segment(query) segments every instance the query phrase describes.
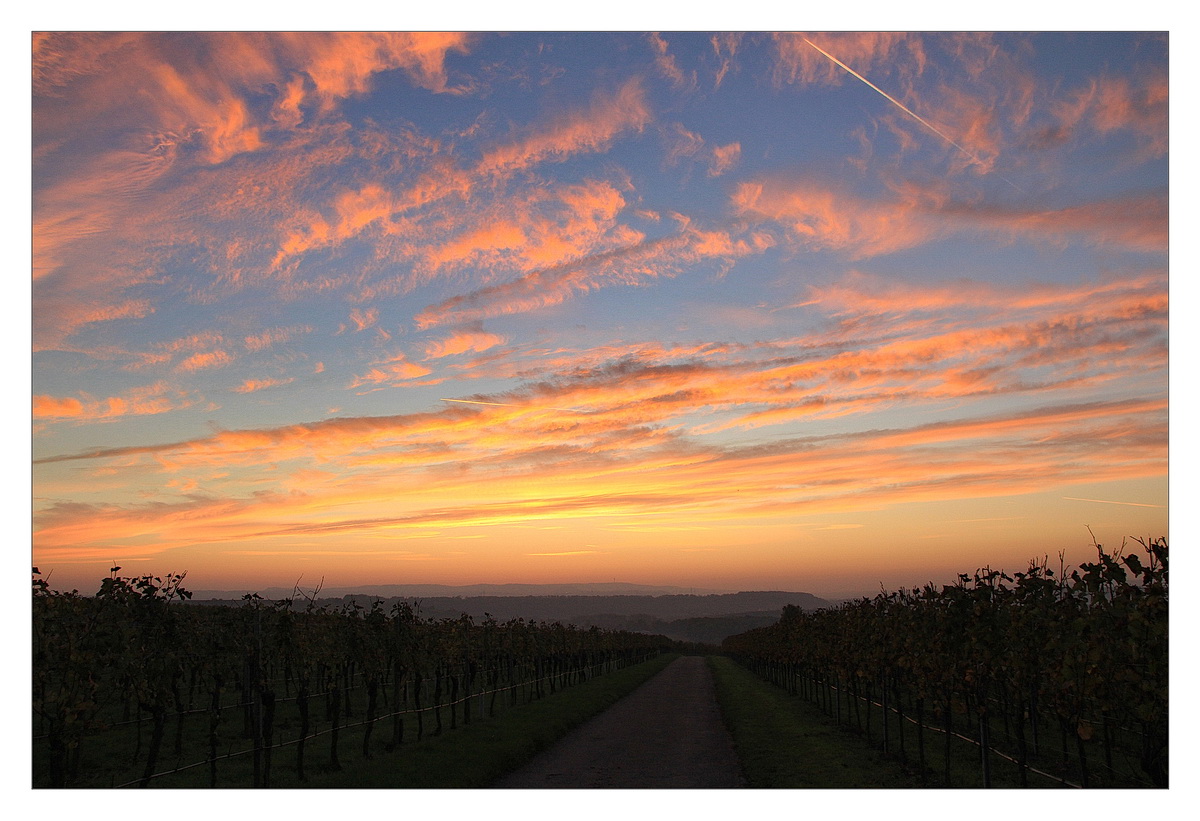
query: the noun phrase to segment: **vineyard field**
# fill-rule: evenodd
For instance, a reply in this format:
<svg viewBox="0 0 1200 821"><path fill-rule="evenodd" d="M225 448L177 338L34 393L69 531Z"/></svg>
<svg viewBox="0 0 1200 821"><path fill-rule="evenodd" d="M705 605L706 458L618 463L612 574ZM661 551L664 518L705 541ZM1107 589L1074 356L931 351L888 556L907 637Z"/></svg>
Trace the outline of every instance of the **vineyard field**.
<svg viewBox="0 0 1200 821"><path fill-rule="evenodd" d="M404 749L547 698L562 690L656 658L673 644L662 637L516 620L424 619L407 604L392 608L295 609L292 601L270 602L249 596L241 607L198 607L188 604L181 577L125 579L113 574L94 598L53 592L34 576L33 786L37 787L243 787L296 786L377 757L404 754Z"/></svg>
<svg viewBox="0 0 1200 821"><path fill-rule="evenodd" d="M245 598L239 606L192 605L181 576L122 578L115 567L94 597L52 591L34 570L33 590L33 786L61 788L201 788L383 786L484 786L577 722L610 704L661 669L675 652L712 652L658 635L517 619L425 617L408 602L318 606L314 600ZM726 638L712 669L720 671L726 724L741 724L743 767L763 773L757 786L819 786L814 756L842 776L864 761L886 762L893 787L1163 788L1168 786L1168 556L1166 540L1139 542L1144 552L1108 554L1097 544L1097 560L1070 571L1041 560L1014 574L985 568L946 586L894 591L813 611L787 605L775 623ZM808 710L790 731L768 688ZM878 787L868 765L856 783Z"/></svg>

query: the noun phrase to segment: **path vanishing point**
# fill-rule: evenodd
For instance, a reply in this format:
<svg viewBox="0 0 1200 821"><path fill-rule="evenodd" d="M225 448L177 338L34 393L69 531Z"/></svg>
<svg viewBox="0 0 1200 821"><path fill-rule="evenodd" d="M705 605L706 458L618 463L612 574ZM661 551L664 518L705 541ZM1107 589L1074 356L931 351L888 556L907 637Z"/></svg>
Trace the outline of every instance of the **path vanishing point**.
<svg viewBox="0 0 1200 821"><path fill-rule="evenodd" d="M680 657L628 696L568 734L527 764L494 784L499 788L728 788L745 786L731 738L721 719L711 672L704 657L688 656Z"/></svg>

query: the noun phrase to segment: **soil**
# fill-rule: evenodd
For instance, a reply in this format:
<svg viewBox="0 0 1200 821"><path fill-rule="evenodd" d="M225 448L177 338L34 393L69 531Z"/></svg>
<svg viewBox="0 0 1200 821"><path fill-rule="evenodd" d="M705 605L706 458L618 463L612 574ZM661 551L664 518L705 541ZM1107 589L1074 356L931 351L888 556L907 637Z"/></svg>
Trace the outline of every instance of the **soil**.
<svg viewBox="0 0 1200 821"><path fill-rule="evenodd" d="M528 763L494 785L500 788L728 788L745 786L731 737L722 722L711 672L703 657L683 656L603 713L580 726Z"/></svg>

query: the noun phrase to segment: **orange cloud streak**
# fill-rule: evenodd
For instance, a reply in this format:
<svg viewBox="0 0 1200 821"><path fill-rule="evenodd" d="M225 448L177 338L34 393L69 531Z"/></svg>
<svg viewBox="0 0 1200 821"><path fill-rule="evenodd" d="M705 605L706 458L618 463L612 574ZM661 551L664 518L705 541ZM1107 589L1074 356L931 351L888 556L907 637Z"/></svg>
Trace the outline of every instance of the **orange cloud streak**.
<svg viewBox="0 0 1200 821"><path fill-rule="evenodd" d="M631 244L569 263L534 271L511 281L452 298L427 308L414 317L419 328L426 328L451 322L472 322L492 317L525 312L561 303L575 294L615 284L635 285L650 279L676 275L681 264L709 258L733 258L762 252L773 244L771 238L763 234L753 234L745 239L736 239L721 232L708 232L688 228L682 234L644 241L640 235Z"/></svg>
<svg viewBox="0 0 1200 821"><path fill-rule="evenodd" d="M472 352L482 352L505 343L506 339L502 336L496 334L488 333L480 329L460 331L447 338L431 342L427 345L425 351L427 359L437 359Z"/></svg>
<svg viewBox="0 0 1200 821"><path fill-rule="evenodd" d="M547 160L560 160L582 151L596 151L609 144L616 136L629 129L640 130L649 122L651 116L641 84L636 80L630 80L612 96L597 96L588 109L563 115L551 124L535 130L520 140L497 146L485 153L475 170L480 174L510 174Z"/></svg>
<svg viewBox="0 0 1200 821"><path fill-rule="evenodd" d="M232 390L236 393L250 393L284 385L294 382L294 378L269 378L267 379L247 379L242 384Z"/></svg>
<svg viewBox="0 0 1200 821"><path fill-rule="evenodd" d="M154 415L192 406L198 399L188 392L173 388L162 381L133 390L124 396L116 396L99 399L83 393L82 398L39 395L33 396L33 419L38 420L71 419L77 421L101 421L127 416Z"/></svg>
<svg viewBox="0 0 1200 821"><path fill-rule="evenodd" d="M815 182L772 180L741 183L731 197L736 212L774 221L786 226L800 243L813 248L846 251L856 258L875 256L917 246L934 239L966 231L997 235L1009 239L1014 236L1081 239L1089 244L1124 247L1135 250L1165 251L1167 235L1167 197L1154 195L1120 197L1053 210L1020 209L947 202L939 191L910 189L896 192L902 196L888 200L866 200Z"/></svg>

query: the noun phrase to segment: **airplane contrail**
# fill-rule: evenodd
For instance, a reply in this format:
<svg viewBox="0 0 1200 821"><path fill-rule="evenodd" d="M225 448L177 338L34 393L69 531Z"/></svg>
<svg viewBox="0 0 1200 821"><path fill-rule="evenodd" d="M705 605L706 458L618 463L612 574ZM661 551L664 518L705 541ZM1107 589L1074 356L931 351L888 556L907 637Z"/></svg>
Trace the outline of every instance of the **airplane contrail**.
<svg viewBox="0 0 1200 821"><path fill-rule="evenodd" d="M497 406L533 409L546 409L564 412L577 413L582 412L577 409L567 409L547 406L527 405L508 403L490 402L474 400L450 399L443 398L438 401L489 406Z"/></svg>
<svg viewBox="0 0 1200 821"><path fill-rule="evenodd" d="M1065 497L1064 495L1063 499L1069 500L1091 502L1114 504L1131 506L1135 506L1155 508L1165 508L1165 505L1161 505L1142 503L1136 503L1117 501L1092 499L1076 497Z"/></svg>
<svg viewBox="0 0 1200 821"><path fill-rule="evenodd" d="M980 158L959 144L932 124L908 108L899 101L844 63L804 37L804 42L826 57L838 66L880 94L911 117L942 138L982 166L986 165ZM1020 189L1015 183L998 174L1003 179L1019 191Z"/></svg>

